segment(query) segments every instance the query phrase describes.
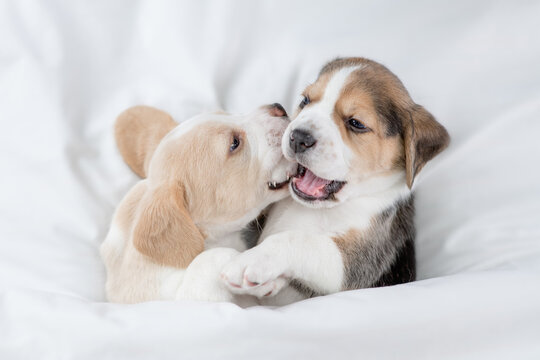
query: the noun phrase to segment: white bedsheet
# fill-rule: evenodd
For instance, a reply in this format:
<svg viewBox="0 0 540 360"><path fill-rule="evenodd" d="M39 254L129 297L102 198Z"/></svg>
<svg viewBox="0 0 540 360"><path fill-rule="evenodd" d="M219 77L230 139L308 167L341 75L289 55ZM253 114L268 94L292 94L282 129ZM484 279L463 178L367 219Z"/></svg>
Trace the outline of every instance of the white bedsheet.
<svg viewBox="0 0 540 360"><path fill-rule="evenodd" d="M0 1L0 299L0 359L177 359L181 358L252 359L302 358L447 359L540 359L540 25L540 3L532 1L416 2L362 1L192 1ZM392 287L352 291L305 301L278 309L259 307L244 310L230 304L156 302L128 306L104 303L104 270L98 252L114 208L135 178L117 154L111 133L115 116L129 106L143 103L167 110L179 121L204 110L224 108L232 112L247 111L264 103L281 102L291 111L302 88L313 80L322 63L337 56L367 56L388 65L403 81L416 101L431 111L448 128L453 140L451 147L423 170L415 186L417 198L417 243L419 282Z"/></svg>

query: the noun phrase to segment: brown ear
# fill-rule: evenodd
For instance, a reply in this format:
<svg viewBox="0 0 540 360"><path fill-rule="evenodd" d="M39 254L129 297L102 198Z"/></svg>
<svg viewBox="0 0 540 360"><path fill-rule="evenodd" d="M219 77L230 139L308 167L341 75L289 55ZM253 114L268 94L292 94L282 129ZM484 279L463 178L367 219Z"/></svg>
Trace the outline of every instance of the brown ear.
<svg viewBox="0 0 540 360"><path fill-rule="evenodd" d="M415 105L413 109L409 112L409 119L405 119L404 124L405 131L404 138L405 153L406 175L407 187L412 188L413 182L415 177L427 162L433 158L448 146L450 138L446 130L442 125L438 123L432 115L420 105Z"/></svg>
<svg viewBox="0 0 540 360"><path fill-rule="evenodd" d="M124 160L133 171L142 178L146 177L147 172L150 160L155 150L160 142L166 134L178 125L168 114L160 110L146 106L136 106L126 110L118 116L115 125L115 136L117 145Z"/></svg>
<svg viewBox="0 0 540 360"><path fill-rule="evenodd" d="M138 211L133 232L133 242L136 249L143 254L149 257L158 264L181 268L186 268L195 257L204 250L204 237L192 220L185 206L184 189L180 186L163 185L153 190L148 190L141 200Z"/></svg>

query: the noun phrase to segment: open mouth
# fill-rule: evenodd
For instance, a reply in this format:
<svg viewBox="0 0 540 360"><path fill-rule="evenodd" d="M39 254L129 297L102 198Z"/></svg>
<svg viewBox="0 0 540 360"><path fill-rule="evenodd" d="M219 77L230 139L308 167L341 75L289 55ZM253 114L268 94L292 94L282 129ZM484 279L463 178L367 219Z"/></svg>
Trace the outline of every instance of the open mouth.
<svg viewBox="0 0 540 360"><path fill-rule="evenodd" d="M317 176L307 168L299 164L298 167L298 171L292 181L292 188L295 194L301 198L308 201L323 200L333 199L334 194L340 191L346 183L345 181L323 179Z"/></svg>
<svg viewBox="0 0 540 360"><path fill-rule="evenodd" d="M291 178L291 176L287 175L287 179L281 182L275 182L277 181L269 182L267 184L269 189L272 190L278 190L284 188L289 182Z"/></svg>

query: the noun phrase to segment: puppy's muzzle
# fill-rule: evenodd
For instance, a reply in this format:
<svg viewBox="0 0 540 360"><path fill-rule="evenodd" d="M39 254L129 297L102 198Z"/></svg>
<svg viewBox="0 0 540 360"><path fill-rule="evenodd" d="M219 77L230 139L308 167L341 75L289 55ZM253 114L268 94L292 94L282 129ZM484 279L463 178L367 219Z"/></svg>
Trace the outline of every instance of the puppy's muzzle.
<svg viewBox="0 0 540 360"><path fill-rule="evenodd" d="M316 143L316 139L308 131L300 129L294 129L291 133L289 140L289 145L292 150L296 153L302 153L309 149L314 147Z"/></svg>

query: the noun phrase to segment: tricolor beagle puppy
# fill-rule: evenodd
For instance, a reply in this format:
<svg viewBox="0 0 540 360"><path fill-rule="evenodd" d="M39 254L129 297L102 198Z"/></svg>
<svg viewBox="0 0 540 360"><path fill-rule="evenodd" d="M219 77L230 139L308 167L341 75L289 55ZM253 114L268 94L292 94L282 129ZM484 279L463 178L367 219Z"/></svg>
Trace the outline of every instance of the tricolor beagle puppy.
<svg viewBox="0 0 540 360"><path fill-rule="evenodd" d="M283 136L282 149L286 158L299 164L297 174L288 185L292 196L271 207L259 245L234 258L222 271L221 276L232 291L238 294L249 294L265 299L268 304L284 304L303 298L345 290L405 283L415 279L415 230L413 221L414 207L411 189L415 178L426 163L443 150L449 142L449 135L427 110L413 101L399 79L384 66L364 58L335 59L322 68L316 81L305 89L294 119L288 126Z"/></svg>
<svg viewBox="0 0 540 360"><path fill-rule="evenodd" d="M279 103L261 108L247 115L237 116L221 113L200 115L179 124L164 112L148 107L131 108L118 117L116 124L116 141L124 160L142 178L126 195L116 210L110 229L101 249L107 272L106 292L109 300L114 302L131 303L152 300L188 299L243 302L240 298L233 296L218 278L224 264L245 247L241 230L270 204L288 196L286 188L290 175L296 173L296 164L285 159L281 150L281 140L289 120ZM202 251L216 246L229 247Z"/></svg>

